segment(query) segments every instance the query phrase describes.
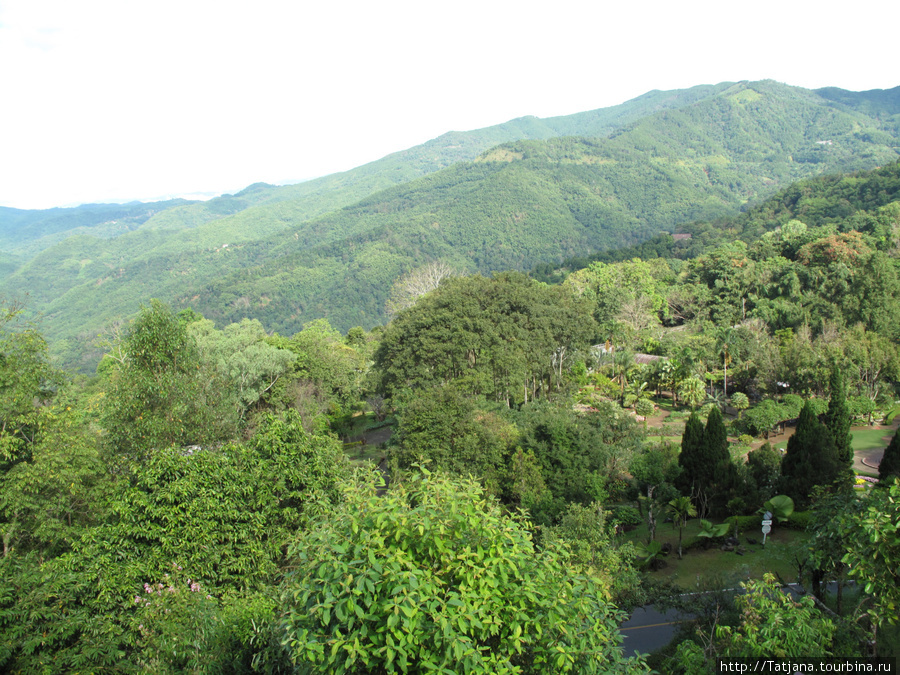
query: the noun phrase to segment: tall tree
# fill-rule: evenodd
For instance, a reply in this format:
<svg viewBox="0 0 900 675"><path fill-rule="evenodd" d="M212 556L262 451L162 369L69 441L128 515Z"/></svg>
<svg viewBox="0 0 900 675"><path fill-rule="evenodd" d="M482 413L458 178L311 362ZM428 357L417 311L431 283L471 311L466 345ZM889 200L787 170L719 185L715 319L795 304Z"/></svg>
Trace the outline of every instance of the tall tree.
<svg viewBox="0 0 900 675"><path fill-rule="evenodd" d="M705 431L702 421L695 411L690 416L686 424L682 437L681 450L677 460L681 470L678 485L680 490L691 495L698 507L701 517L706 517L707 505L697 492L703 487L703 478L705 474L704 458L705 442Z"/></svg>
<svg viewBox="0 0 900 675"><path fill-rule="evenodd" d="M219 425L231 416L217 409L223 401L227 407L228 403L208 388L209 380L201 374L199 356L196 344L184 325L166 305L155 299L145 306L127 331L118 350L123 356L112 368L109 390L104 398L102 421L107 434L109 449L115 456L139 460L145 459L151 451L173 445L202 444L221 437L228 432Z"/></svg>
<svg viewBox="0 0 900 675"><path fill-rule="evenodd" d="M889 445L885 450L879 466L879 479L883 482L889 482L894 477L900 477L900 429L894 435Z"/></svg>
<svg viewBox="0 0 900 675"><path fill-rule="evenodd" d="M40 413L44 405L53 398L62 380L61 375L50 364L45 340L35 326L21 322L22 307L15 305L0 306L0 472L7 470L19 462L29 460L38 437Z"/></svg>
<svg viewBox="0 0 900 675"><path fill-rule="evenodd" d="M682 470L679 486L683 491L690 494L702 518L707 516L713 496L719 491L720 483L727 483L731 475L726 465L730 465L729 445L722 415L718 407L712 407L705 428L697 414L693 412L686 425L682 440L682 450L678 460Z"/></svg>
<svg viewBox="0 0 900 675"><path fill-rule="evenodd" d="M836 363L832 369L830 380L830 397L827 411L825 417L825 422L834 440L839 460L847 467L848 471L852 470L853 459L852 438L850 431L851 419L847 399L847 392L841 369Z"/></svg>
<svg viewBox="0 0 900 675"><path fill-rule="evenodd" d="M389 398L401 392L452 382L464 393L484 395L505 403L526 402L538 397L552 395L562 383L564 370L579 350L587 347L594 336L595 324L589 313L587 301L576 298L569 288L543 286L519 273L502 273L489 279L479 276L447 279L408 310L400 313L389 326L374 357L375 365L380 372L382 393Z"/></svg>
<svg viewBox="0 0 900 675"><path fill-rule="evenodd" d="M813 487L817 485L831 486L842 478L846 478L845 467L840 461L833 437L827 427L819 422L808 400L801 411L795 433L788 441L786 453L782 461L783 493L793 498L798 505L808 505Z"/></svg>

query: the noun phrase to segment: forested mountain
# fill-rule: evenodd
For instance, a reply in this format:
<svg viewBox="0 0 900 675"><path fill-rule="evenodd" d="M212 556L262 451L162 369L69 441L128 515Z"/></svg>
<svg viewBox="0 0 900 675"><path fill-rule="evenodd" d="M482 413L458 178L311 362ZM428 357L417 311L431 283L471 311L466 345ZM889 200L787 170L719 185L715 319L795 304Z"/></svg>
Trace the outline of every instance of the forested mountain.
<svg viewBox="0 0 900 675"><path fill-rule="evenodd" d="M472 160L484 151L501 143L523 139L544 139L565 135L604 137L622 126L659 110L684 106L713 95L731 84L723 83L667 92L653 91L617 106L546 119L529 116L478 130L449 132L429 141L350 170L291 185L280 186L256 183L234 194L226 194L204 202L177 199L163 202L121 204L88 204L77 207L40 210L23 210L0 207L0 246L4 251L28 258L68 236L82 233L104 238L114 237L141 227L174 230L188 229L251 209L286 202L293 203L287 214L276 208L270 216L265 208L259 208L219 232L236 239L247 229L250 235L263 236L267 231L265 223L272 219L308 220L353 203L375 192L423 176L461 161Z"/></svg>
<svg viewBox="0 0 900 675"><path fill-rule="evenodd" d="M841 170L863 169L890 163L899 156L897 91L854 93L831 89L818 93L765 81L700 87L682 92L653 92L616 108L549 120L525 118L470 134L452 134L353 171L290 187L252 186L240 194L201 204L182 205L149 218L140 229L110 240L80 235L44 251L7 278L1 290L8 295L28 288L30 307L46 314L45 332L55 343L55 352L71 364L83 357L88 343L104 323L130 314L151 295L195 309L220 322L256 316L270 329L291 333L312 319L326 316L343 331L354 325L372 326L384 321L384 303L392 281L414 266L439 257L463 271L518 269L639 242L686 222L728 215L798 178ZM453 161L473 157L442 170L411 180ZM235 216L218 216L242 208Z"/></svg>
<svg viewBox="0 0 900 675"><path fill-rule="evenodd" d="M2 672L298 672L647 673L714 672L716 658L767 654L775 643L783 657L896 655L898 588L898 431L878 461L885 428L855 429L858 422L892 424L900 408L900 161L877 169L804 179L735 216L682 225L691 239L660 236L586 265L552 286L515 271L453 276L447 265L431 265L430 286L392 307L389 325L370 331L355 326L342 335L324 318L276 335L251 318L217 327L211 319L152 299L105 341L96 375L76 377L53 366L46 339L15 302L0 301L0 666ZM291 230L297 238L219 248L208 264L245 264L244 283L291 283L297 261L329 251L335 263L316 274L340 277L351 264L374 275L381 228L364 229L390 199L443 184L443 215L452 195L485 210L484 184L512 172L517 198L527 206L576 159L612 156L616 138L507 144L471 162L374 197L345 211L365 215L355 238L341 239L341 213L316 223L331 245L314 248L315 231ZM627 611L648 601L681 603L697 622L654 656L627 658L619 629ZM103 285L120 294L157 271L151 255L140 268L124 261ZM426 243L408 222L387 242L409 260ZM774 578L794 573L829 610L779 591ZM784 454L759 438L796 417ZM761 507L775 515L769 544L752 539ZM677 529L677 546L665 562L679 577L653 575ZM250 294L231 300L223 283L217 300L253 312ZM92 237L80 236L75 261L87 267ZM744 594L701 593L742 584ZM146 229L143 242L163 241L163 233ZM841 590L851 577L860 582L852 594ZM611 182L624 195L640 189Z"/></svg>
<svg viewBox="0 0 900 675"><path fill-rule="evenodd" d="M136 202L125 204L87 204L76 207L39 210L28 210L0 207L0 246L3 252L27 258L75 234L90 234L96 237L111 238L136 229L160 212L189 205L193 202L182 199L146 203Z"/></svg>

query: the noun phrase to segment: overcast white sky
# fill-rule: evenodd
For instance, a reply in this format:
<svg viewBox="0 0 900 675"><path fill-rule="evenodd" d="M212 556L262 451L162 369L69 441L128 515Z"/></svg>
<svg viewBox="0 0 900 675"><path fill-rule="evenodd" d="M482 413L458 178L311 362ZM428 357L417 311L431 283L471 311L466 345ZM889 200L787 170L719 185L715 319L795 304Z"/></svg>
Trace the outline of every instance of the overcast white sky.
<svg viewBox="0 0 900 675"><path fill-rule="evenodd" d="M0 0L0 205L33 208L239 190L254 182L287 183L348 169L454 130L476 129L525 115L556 116L618 104L653 89L673 89L720 82L769 78L803 87L837 86L855 91L899 86L895 35L900 3L884 0L829 4L804 0L759 0L755 2L624 0L556 0L549 2L474 0L435 1L373 0Z"/></svg>

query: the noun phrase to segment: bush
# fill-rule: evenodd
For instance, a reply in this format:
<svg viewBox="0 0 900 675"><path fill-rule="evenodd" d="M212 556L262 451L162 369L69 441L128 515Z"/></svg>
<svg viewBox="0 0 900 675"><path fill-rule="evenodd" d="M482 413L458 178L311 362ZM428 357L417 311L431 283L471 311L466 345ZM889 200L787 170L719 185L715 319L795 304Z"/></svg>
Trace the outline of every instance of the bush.
<svg viewBox="0 0 900 675"><path fill-rule="evenodd" d="M428 474L392 486L385 496L378 496L374 484L348 489L347 502L300 536L290 551L297 564L284 583L284 642L301 673L338 672L596 673L613 670L646 672L642 662L625 658L619 644L618 623L623 617L605 598L606 589L596 579L575 574L567 564L568 554L556 545L535 550L525 521L507 513L476 482Z"/></svg>
<svg viewBox="0 0 900 675"><path fill-rule="evenodd" d="M812 515L810 511L794 511L788 518L786 522L779 524L783 527L795 530L806 530L809 526L812 520Z"/></svg>
<svg viewBox="0 0 900 675"><path fill-rule="evenodd" d="M627 531L636 527L642 524L643 520L637 508L632 506L621 505L610 508L610 521L617 524Z"/></svg>
<svg viewBox="0 0 900 675"><path fill-rule="evenodd" d="M730 535L734 535L735 526L736 526L739 534L742 534L755 529L759 529L761 525L762 516L755 514L751 515L743 516L732 516L727 518L725 522L729 523L731 527Z"/></svg>

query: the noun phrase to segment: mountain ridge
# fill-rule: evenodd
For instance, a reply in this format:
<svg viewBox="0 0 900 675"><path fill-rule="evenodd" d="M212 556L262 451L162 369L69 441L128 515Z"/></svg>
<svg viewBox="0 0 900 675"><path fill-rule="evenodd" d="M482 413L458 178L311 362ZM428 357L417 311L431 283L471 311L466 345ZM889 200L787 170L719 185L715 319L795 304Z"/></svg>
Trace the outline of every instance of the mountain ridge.
<svg viewBox="0 0 900 675"><path fill-rule="evenodd" d="M607 138L558 136L547 139L520 139L493 145L471 159L370 194L309 220L303 200L272 201L268 186L249 186L257 203L237 213L181 229L160 222L166 211L147 220L136 230L111 240L83 237L46 250L6 279L5 292L11 284L30 289L51 325L48 336L69 340L57 350L71 361L87 329L128 314L153 295L178 306L192 306L223 323L245 315L262 319L268 328L289 332L308 321L325 315L344 331L353 324L371 326L383 321L383 303L392 280L415 265L440 256L468 272L531 268L535 262L558 262L574 254L631 244L694 219L713 218L732 212L798 178L830 172L863 169L894 161L898 156L898 89L865 94L829 90L827 99L812 91L764 81L706 85L679 92L650 92L603 114L595 111L553 119L558 132L587 114L596 128L614 124ZM458 138L450 131L432 142L453 144ZM877 110L876 118L854 110L853 104ZM210 208L207 203L175 206L179 209ZM517 124L543 125L543 121L520 118ZM59 269L55 279L45 279L47 269ZM331 181L351 180L338 173Z"/></svg>

